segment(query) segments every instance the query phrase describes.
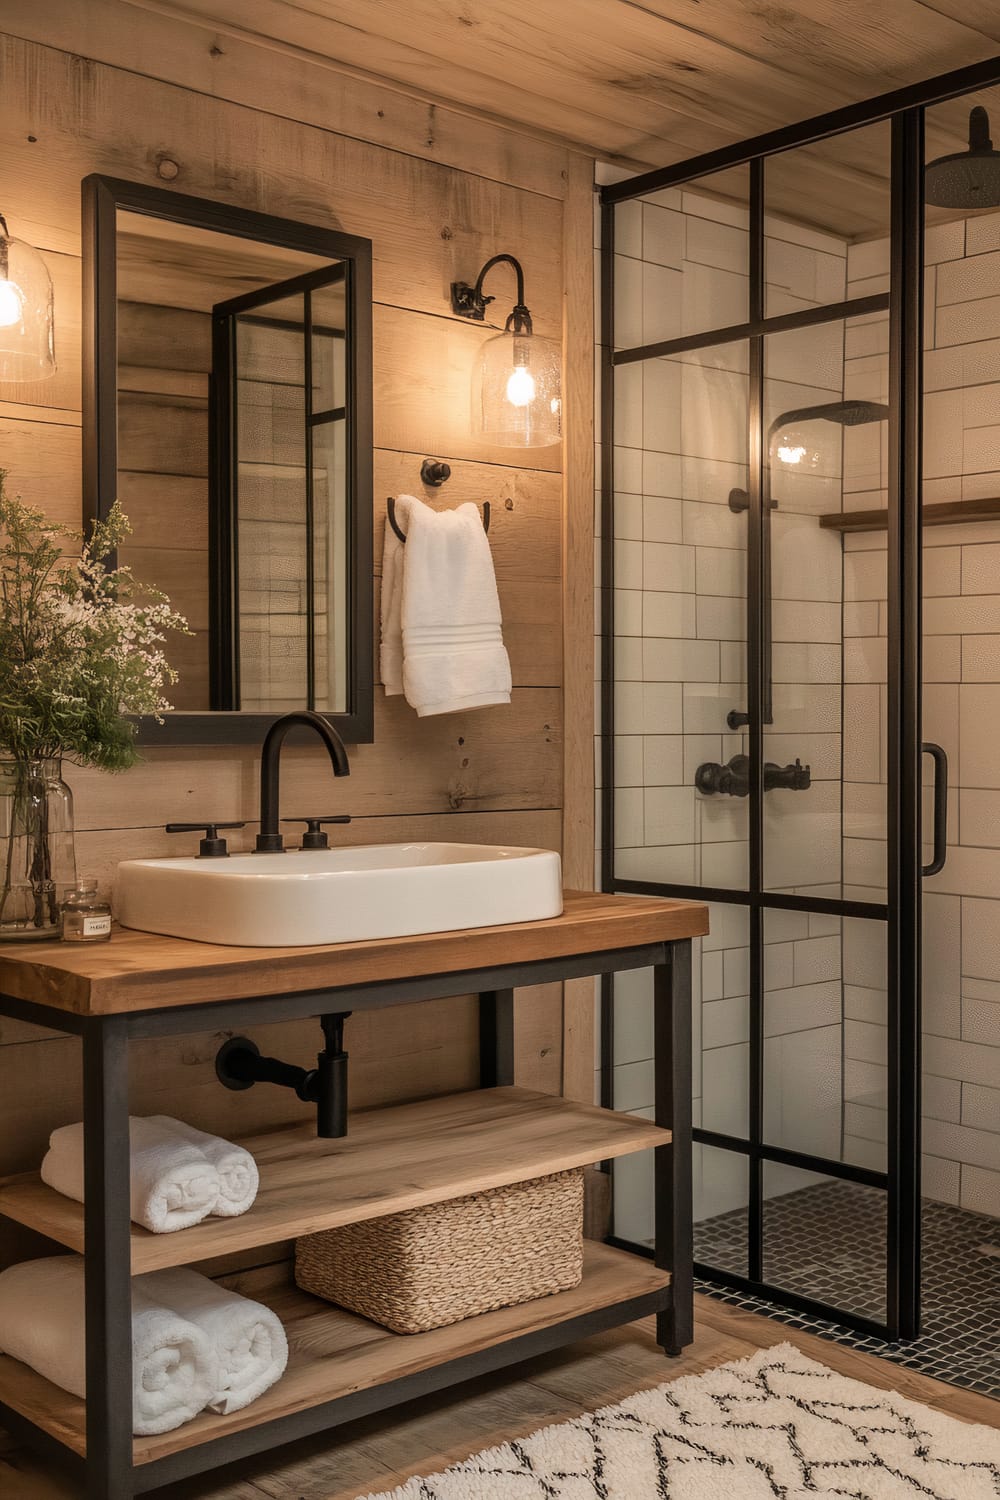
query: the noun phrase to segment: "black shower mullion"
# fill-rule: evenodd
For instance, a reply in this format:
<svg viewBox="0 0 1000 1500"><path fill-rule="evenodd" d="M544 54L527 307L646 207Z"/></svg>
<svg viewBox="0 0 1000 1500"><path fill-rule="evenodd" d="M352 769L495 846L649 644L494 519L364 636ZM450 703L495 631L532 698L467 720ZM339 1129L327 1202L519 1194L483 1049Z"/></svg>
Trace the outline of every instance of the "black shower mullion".
<svg viewBox="0 0 1000 1500"><path fill-rule="evenodd" d="M601 558L601 760L602 778L601 853L602 889L611 891L614 882L615 778L614 741L615 683L614 458L614 371L615 211L613 204L604 202L601 208L601 516L602 537ZM602 1014L602 1031L610 1028L610 1018ZM603 1004L609 1009L613 980Z"/></svg>
<svg viewBox="0 0 1000 1500"><path fill-rule="evenodd" d="M762 500L764 489L764 399L763 334L757 331L749 340L748 437L747 631L747 751L749 758L749 828L748 870L750 892L758 897L763 887L763 752L765 591L766 581ZM763 1163L759 1153L763 1138L764 1100L764 983L763 911L756 900L749 911L749 1043L748 1132L750 1147L748 1170L748 1274L757 1282L763 1274ZM764 162L759 158L750 163L749 268L749 310L751 325L759 329L763 317L765 292L764 243Z"/></svg>
<svg viewBox="0 0 1000 1500"><path fill-rule="evenodd" d="M911 1338L919 1332L920 1311L921 979L921 583L921 378L922 374L924 207L923 195L924 111L918 108L892 119L889 475L887 551L888 593L888 721L887 891L890 914L888 929L888 1084L887 1323L892 1337Z"/></svg>

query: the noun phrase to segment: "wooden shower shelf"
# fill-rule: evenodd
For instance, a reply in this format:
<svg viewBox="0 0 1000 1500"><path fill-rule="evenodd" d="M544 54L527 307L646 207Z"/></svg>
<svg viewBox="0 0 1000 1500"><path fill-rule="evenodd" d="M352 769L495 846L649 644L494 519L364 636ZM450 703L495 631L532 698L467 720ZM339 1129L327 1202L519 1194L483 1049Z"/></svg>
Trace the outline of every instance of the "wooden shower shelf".
<svg viewBox="0 0 1000 1500"><path fill-rule="evenodd" d="M260 1170L260 1189L253 1208L237 1218L213 1218L176 1233L153 1234L134 1224L131 1229L132 1269L135 1274L196 1262L585 1165L668 1143L671 1133L645 1119L515 1087L469 1092L351 1114L348 1136L341 1140L319 1140L312 1124L279 1130L240 1142L256 1157ZM71 1249L84 1251L83 1206L50 1189L33 1173L0 1181L0 1213Z"/></svg>
<svg viewBox="0 0 1000 1500"><path fill-rule="evenodd" d="M980 521L1000 519L1000 497L959 501L923 505L922 520L925 526L952 524L967 521ZM825 513L818 518L821 527L847 533L871 532L887 529L888 513L886 509Z"/></svg>
<svg viewBox="0 0 1000 1500"><path fill-rule="evenodd" d="M144 1465L216 1439L392 1382L486 1349L499 1347L637 1298L658 1297L670 1283L670 1275L646 1259L586 1241L583 1281L576 1288L515 1306L491 1312L422 1334L398 1335L288 1286L254 1293L280 1316L289 1337L289 1366L281 1380L248 1408L226 1416L205 1413L171 1433L134 1439L134 1463ZM25 1416L78 1455L86 1454L85 1405L16 1360L0 1354L0 1401Z"/></svg>

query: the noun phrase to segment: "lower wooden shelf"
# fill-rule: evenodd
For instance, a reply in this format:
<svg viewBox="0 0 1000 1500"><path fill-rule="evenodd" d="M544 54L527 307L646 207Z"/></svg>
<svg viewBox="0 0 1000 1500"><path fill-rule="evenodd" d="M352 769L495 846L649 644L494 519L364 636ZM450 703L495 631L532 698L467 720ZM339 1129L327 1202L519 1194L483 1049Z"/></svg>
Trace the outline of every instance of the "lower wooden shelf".
<svg viewBox="0 0 1000 1500"><path fill-rule="evenodd" d="M500 1309L426 1334L395 1335L366 1320L286 1286L254 1294L273 1308L285 1324L290 1346L289 1365L281 1381L248 1408L226 1416L204 1414L171 1433L134 1439L134 1463L146 1464L186 1450L421 1371L630 1300L663 1291L669 1284L669 1274L654 1267L651 1261L593 1242L586 1242L584 1278L577 1288L510 1308ZM0 1400L79 1455L86 1454L85 1404L10 1357L0 1355Z"/></svg>

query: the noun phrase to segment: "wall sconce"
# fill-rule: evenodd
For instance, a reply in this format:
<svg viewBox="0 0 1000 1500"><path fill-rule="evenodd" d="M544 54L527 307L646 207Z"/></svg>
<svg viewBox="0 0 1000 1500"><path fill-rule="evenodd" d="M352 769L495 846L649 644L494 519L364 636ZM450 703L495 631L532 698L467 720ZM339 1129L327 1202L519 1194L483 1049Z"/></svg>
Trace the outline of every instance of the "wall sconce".
<svg viewBox="0 0 1000 1500"><path fill-rule="evenodd" d="M0 381L31 381L55 375L53 296L52 281L44 261L38 251L24 241L11 237L5 219L0 214Z"/></svg>
<svg viewBox="0 0 1000 1500"><path fill-rule="evenodd" d="M561 441L561 346L557 341L534 334L530 312L524 304L524 278L521 264L512 256L500 253L485 263L473 287L462 281L451 283L452 310L460 316L483 321L486 307L496 298L483 295L483 281L492 268L503 261L513 266L517 279L516 302L506 320L504 331L484 344L472 373L472 429L492 444L509 447L545 447Z"/></svg>

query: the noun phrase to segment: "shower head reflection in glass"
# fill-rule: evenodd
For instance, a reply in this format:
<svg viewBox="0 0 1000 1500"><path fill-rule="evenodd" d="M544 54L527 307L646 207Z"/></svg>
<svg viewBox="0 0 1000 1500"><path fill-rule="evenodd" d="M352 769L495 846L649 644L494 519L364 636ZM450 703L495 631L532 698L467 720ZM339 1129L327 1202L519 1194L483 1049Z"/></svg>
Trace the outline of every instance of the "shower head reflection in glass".
<svg viewBox="0 0 1000 1500"><path fill-rule="evenodd" d="M763 685L762 702L762 720L764 724L773 724L771 541L771 512L778 507L772 495L772 471L776 462L783 470L802 472L817 471L824 461L824 446L808 425L822 420L846 428L881 422L889 418L889 406L880 402L857 399L844 400L796 408L779 414L768 427L762 477L762 568L763 598L761 602L762 666ZM728 502L731 510L739 514L750 507L747 490L737 488L730 491ZM749 714L733 708L727 716L728 728L738 730L749 724Z"/></svg>

